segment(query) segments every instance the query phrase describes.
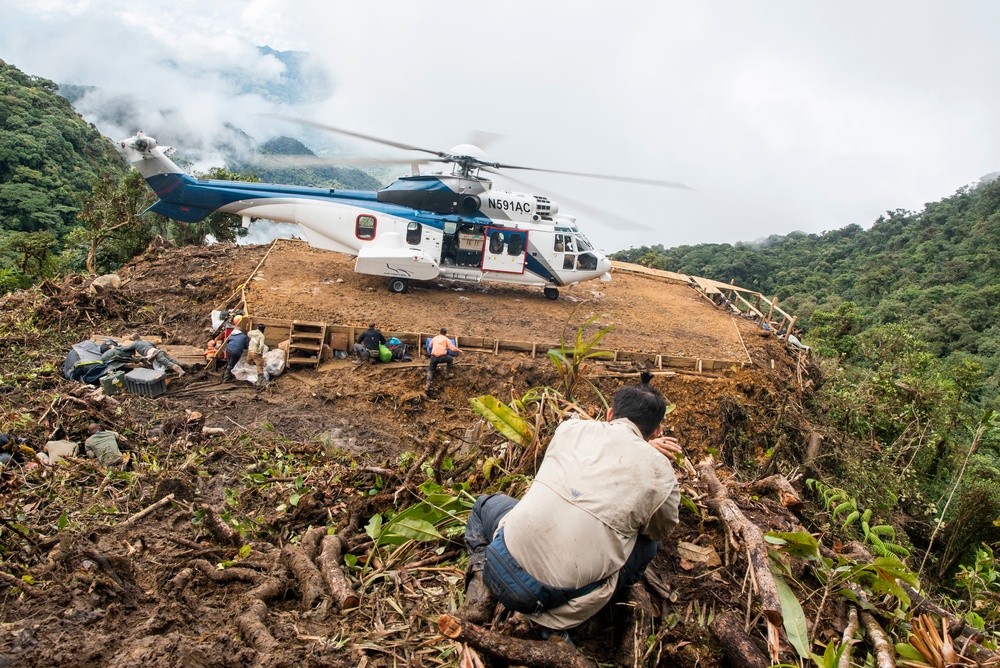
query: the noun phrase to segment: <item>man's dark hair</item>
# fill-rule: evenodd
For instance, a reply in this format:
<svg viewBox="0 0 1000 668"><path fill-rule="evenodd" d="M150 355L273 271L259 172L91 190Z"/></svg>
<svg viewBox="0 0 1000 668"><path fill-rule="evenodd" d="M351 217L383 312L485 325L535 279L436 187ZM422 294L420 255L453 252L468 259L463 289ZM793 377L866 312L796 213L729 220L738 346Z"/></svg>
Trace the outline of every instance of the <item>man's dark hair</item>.
<svg viewBox="0 0 1000 668"><path fill-rule="evenodd" d="M666 413L666 401L659 391L649 385L652 375L647 371L643 371L641 377L641 382L637 385L630 385L623 387L615 394L613 407L615 419L626 418L630 420L638 427L644 438L648 439L656 430Z"/></svg>
<svg viewBox="0 0 1000 668"><path fill-rule="evenodd" d="M263 324L259 324L257 328L259 331L264 332L265 330L265 325Z"/></svg>
<svg viewBox="0 0 1000 668"><path fill-rule="evenodd" d="M447 333L447 332L446 328L442 328L439 330L441 335L446 335Z"/></svg>
<svg viewBox="0 0 1000 668"><path fill-rule="evenodd" d="M67 433L62 427L58 427L54 432L52 436L52 440L63 440L67 438Z"/></svg>
<svg viewBox="0 0 1000 668"><path fill-rule="evenodd" d="M376 323L374 322L370 322L369 324L369 328L372 329L376 329Z"/></svg>

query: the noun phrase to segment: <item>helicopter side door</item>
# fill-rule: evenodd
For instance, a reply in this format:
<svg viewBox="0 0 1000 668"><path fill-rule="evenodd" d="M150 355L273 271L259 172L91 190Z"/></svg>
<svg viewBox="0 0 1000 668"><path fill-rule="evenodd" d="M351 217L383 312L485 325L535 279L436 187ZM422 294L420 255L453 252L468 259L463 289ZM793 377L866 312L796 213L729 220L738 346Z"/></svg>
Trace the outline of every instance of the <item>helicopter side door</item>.
<svg viewBox="0 0 1000 668"><path fill-rule="evenodd" d="M483 253L481 266L483 271L523 274L527 253L527 231L509 228L495 227L489 227L486 231L486 241Z"/></svg>

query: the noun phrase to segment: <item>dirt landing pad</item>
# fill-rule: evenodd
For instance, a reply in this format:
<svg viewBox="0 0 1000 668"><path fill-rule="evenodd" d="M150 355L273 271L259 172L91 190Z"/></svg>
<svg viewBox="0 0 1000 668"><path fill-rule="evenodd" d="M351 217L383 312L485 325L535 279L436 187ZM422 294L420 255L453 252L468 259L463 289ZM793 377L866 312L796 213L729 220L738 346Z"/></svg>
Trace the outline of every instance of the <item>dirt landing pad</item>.
<svg viewBox="0 0 1000 668"><path fill-rule="evenodd" d="M600 325L616 324L614 329L604 340L602 347L705 359L748 360L737 327L745 340L753 327L714 307L692 287L617 271L610 283L591 281L560 290L559 300L549 301L539 289L491 283L417 282L404 294L389 293L386 278L355 274L353 257L312 248L302 241L279 240L246 288L249 311L257 316L363 326L373 319L382 330L432 333L445 326L451 334L523 341L558 342L564 334L572 340L576 327L598 313Z"/></svg>

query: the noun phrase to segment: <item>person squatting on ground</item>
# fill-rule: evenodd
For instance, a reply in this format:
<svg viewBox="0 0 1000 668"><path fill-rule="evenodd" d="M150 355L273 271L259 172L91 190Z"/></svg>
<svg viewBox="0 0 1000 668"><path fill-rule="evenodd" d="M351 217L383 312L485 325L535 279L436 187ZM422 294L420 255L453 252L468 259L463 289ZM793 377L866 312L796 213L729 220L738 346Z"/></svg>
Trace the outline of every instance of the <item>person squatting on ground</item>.
<svg viewBox="0 0 1000 668"><path fill-rule="evenodd" d="M124 460L123 455L119 448L118 441L120 435L115 432L102 429L97 423L91 423L88 429L89 437L85 442L85 449L88 457L97 460L102 466L113 466L122 464Z"/></svg>
<svg viewBox="0 0 1000 668"><path fill-rule="evenodd" d="M256 329L251 331L248 335L247 362L255 365L257 372L258 383L265 382L271 380L264 374L264 366L263 357L266 346L265 343L265 324L259 324Z"/></svg>
<svg viewBox="0 0 1000 668"><path fill-rule="evenodd" d="M46 442L41 451L37 453L36 457L42 464L49 465L53 465L61 462L66 457L73 457L77 456L79 446L78 443L68 440L67 432L61 427L58 427L52 435L51 439Z"/></svg>
<svg viewBox="0 0 1000 668"><path fill-rule="evenodd" d="M386 341L385 337L376 327L376 323L371 322L368 329L361 333L358 337L353 347L357 362L360 363L365 357L373 364L379 361L379 357L380 345L385 345Z"/></svg>
<svg viewBox="0 0 1000 668"><path fill-rule="evenodd" d="M249 339L239 326L242 318L238 316L234 321L235 327L230 333L224 348L226 355L227 365L223 375L223 382L228 382L234 380L233 369L240 360L243 354L247 349L249 344Z"/></svg>
<svg viewBox="0 0 1000 668"><path fill-rule="evenodd" d="M466 579L467 597L455 615L477 624L491 619L497 599L508 609L532 615L531 619L551 632L574 628L593 616L615 596L639 580L662 542L678 524L679 487L670 460L682 450L674 438L660 436L666 403L662 395L647 383L652 375L644 372L641 384L626 386L617 391L605 422L570 418L557 427L533 483L521 501L502 494L479 496L469 518L465 538L470 555Z"/></svg>
<svg viewBox="0 0 1000 668"><path fill-rule="evenodd" d="M449 380L452 376L452 371L454 360L454 355L448 353L461 354L460 349L452 343L448 337L446 328L441 328L440 333L431 340L430 360L427 373L427 377L425 385L425 392L430 390L434 375L438 364L445 363L446 367L445 378Z"/></svg>

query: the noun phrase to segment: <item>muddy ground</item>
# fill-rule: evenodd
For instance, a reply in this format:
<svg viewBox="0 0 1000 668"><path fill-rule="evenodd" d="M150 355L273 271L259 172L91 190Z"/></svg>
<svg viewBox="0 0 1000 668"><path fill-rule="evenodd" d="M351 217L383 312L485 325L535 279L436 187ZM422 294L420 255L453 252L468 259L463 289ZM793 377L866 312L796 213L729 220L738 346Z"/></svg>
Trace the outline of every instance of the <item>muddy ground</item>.
<svg viewBox="0 0 1000 668"><path fill-rule="evenodd" d="M479 421L467 399L489 393L507 402L534 387L559 385L549 359L511 353L471 352L461 358L454 379L424 394L422 366L337 364L293 371L262 388L220 383L219 373L195 369L154 400L129 394L102 398L60 379L58 369L69 345L94 333L158 335L171 344L201 345L206 337L207 313L244 294L251 314L365 326L370 319L386 330L432 332L445 325L451 334L525 340L558 340L597 313L601 325L616 324L604 343L614 348L707 358L747 360L746 368L659 376L653 382L675 407L667 421L694 461L712 451L737 471L757 468L782 431L801 432L802 401L818 378L815 368L749 323L716 308L689 287L619 272L609 284L593 282L562 291L559 301L547 301L536 288L420 284L404 295L389 294L382 279L354 274L346 257L282 240L244 287L269 247L154 247L123 270L124 286L116 293L89 295L80 277L2 299L2 430L19 432L37 446L57 424L82 441L87 423L97 420L127 436L136 461L128 471L107 472L84 460L46 473L17 463L3 469L0 665L165 666L290 665L458 665L457 647L436 633L436 618L460 602L463 561L460 539L374 549L364 530L374 515L402 509L422 499L415 486L429 480L451 490L521 492L524 477L486 475L487 457L513 467L511 451L491 429L469 432ZM714 614L736 607L746 563L726 569L683 568L673 546L663 548L652 571L672 595L655 599L662 631L642 665L722 665L707 625ZM298 549L315 562L318 540L327 533L343 537L341 565L361 598L359 608L343 612L328 600L307 602L306 585L292 566ZM575 642L604 662L619 661L630 644L628 608L607 613L572 634ZM676 537L726 550L722 531L689 512ZM592 383L607 397L630 378L622 365L596 365ZM793 520L775 502L754 502L772 525L791 527ZM125 528L117 525L171 492L174 502ZM599 417L603 408L595 391L586 386L576 399L581 409ZM692 500L704 494L689 475L683 482ZM224 436L202 436L201 427L225 429Z"/></svg>

